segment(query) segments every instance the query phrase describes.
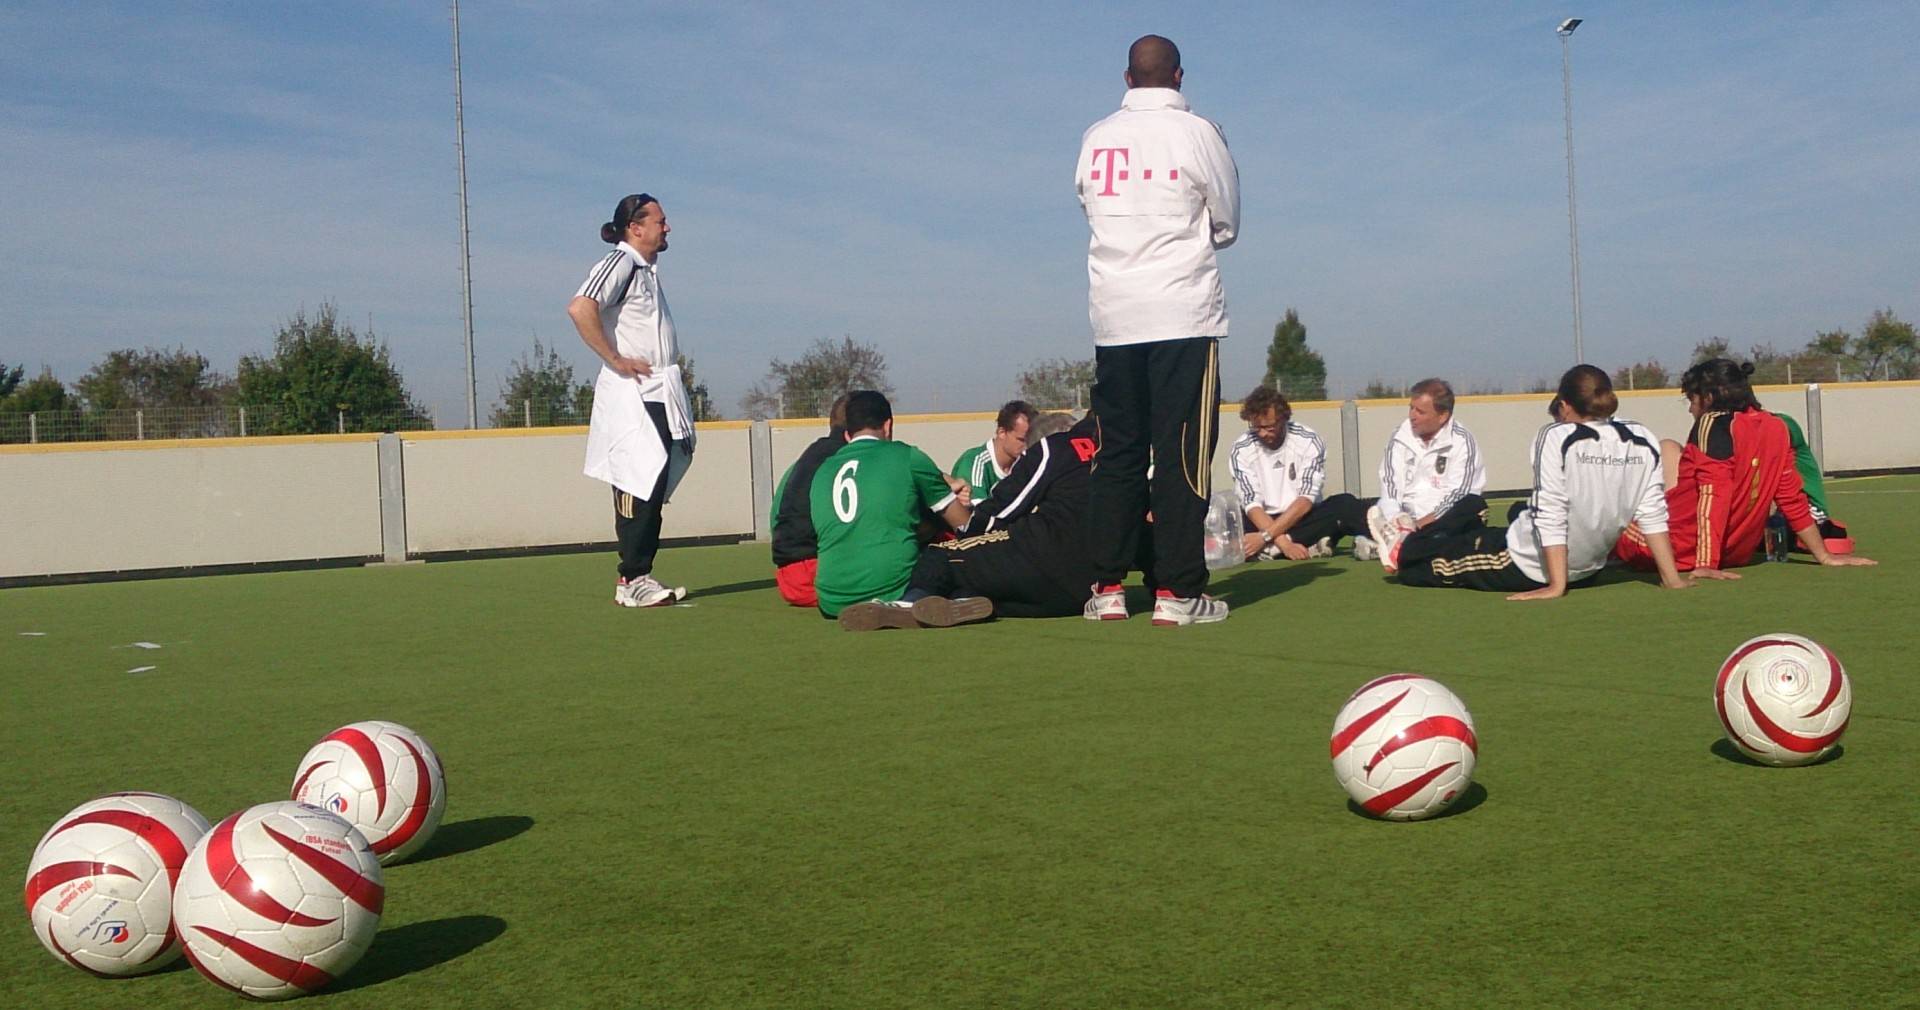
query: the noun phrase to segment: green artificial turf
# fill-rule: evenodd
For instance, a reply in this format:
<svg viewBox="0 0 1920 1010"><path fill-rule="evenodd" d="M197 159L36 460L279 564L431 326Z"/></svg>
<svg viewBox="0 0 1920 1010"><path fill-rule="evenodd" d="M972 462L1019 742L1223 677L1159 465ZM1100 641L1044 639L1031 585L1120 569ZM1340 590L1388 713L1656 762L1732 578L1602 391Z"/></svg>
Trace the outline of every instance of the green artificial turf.
<svg viewBox="0 0 1920 1010"><path fill-rule="evenodd" d="M322 999L337 1007L1039 1007L1883 1005L1920 1000L1916 867L1920 477L1836 482L1834 506L1881 568L1855 571L1763 563L1738 582L1675 592L1612 577L1556 603L1509 604L1496 595L1401 588L1350 557L1238 568L1214 584L1235 610L1226 624L1177 630L1066 619L857 636L777 601L763 546L667 550L659 573L693 590L684 607L634 612L610 606L611 556L583 555L0 590L0 730L9 782L0 793L0 854L20 881L37 838L66 809L109 790L148 789L180 796L210 818L285 795L304 749L338 724L378 717L411 725L437 747L450 777L447 819L421 859L389 868L383 929L368 956ZM1326 741L1335 712L1359 684L1389 670L1436 676L1471 706L1482 745L1475 787L1455 814L1422 824L1380 823L1354 813L1331 776ZM1712 674L1735 644L1768 631L1804 632L1833 648L1854 677L1855 714L1840 757L1806 769L1767 769L1729 757L1709 700ZM225 1006L234 999L184 968L125 982L90 979L46 955L17 906L0 946L7 1006Z"/></svg>

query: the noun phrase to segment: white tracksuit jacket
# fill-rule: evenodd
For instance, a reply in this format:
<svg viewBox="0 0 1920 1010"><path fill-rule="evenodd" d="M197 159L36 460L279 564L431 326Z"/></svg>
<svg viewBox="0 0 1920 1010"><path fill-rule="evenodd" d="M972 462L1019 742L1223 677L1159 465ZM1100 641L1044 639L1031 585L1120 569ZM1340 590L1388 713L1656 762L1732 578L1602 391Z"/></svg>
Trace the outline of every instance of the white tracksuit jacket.
<svg viewBox="0 0 1920 1010"><path fill-rule="evenodd" d="M1380 508L1388 517L1401 510L1416 520L1449 509L1467 495L1485 492L1485 467L1472 434L1451 418L1446 426L1435 434L1431 442L1424 442L1413 433L1410 421L1403 420L1389 441L1379 468Z"/></svg>
<svg viewBox="0 0 1920 1010"><path fill-rule="evenodd" d="M1120 110L1094 124L1084 133L1075 182L1091 231L1089 251L1090 315L1096 346L1116 346L1173 339L1227 336L1228 318L1214 251L1231 245L1237 236L1239 212L1238 172L1219 126L1193 113L1178 90L1163 88L1128 89Z"/></svg>
<svg viewBox="0 0 1920 1010"><path fill-rule="evenodd" d="M1617 420L1550 424L1539 431L1533 449L1535 489L1524 512L1515 518L1506 535L1511 561L1528 577L1543 584L1549 582L1543 561L1546 546L1565 545L1567 552L1569 585L1598 572L1629 522L1636 522L1644 533L1665 533L1668 529L1668 514L1657 437L1637 422Z"/></svg>

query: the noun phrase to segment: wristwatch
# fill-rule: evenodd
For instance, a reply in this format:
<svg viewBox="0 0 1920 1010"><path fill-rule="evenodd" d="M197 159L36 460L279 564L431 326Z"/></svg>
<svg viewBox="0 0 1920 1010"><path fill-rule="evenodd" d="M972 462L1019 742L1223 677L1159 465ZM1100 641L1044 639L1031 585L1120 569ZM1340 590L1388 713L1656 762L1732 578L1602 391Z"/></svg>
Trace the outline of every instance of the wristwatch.
<svg viewBox="0 0 1920 1010"><path fill-rule="evenodd" d="M1270 545L1274 542L1274 536L1271 531L1262 531L1262 537L1264 542Z"/></svg>

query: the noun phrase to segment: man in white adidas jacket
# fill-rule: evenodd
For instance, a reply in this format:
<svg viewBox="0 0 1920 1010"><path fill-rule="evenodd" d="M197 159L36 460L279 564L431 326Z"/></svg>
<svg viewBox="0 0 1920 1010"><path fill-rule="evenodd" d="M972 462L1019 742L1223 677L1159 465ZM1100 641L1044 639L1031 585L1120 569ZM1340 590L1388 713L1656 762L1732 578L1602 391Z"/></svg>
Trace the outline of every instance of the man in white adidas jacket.
<svg viewBox="0 0 1920 1010"><path fill-rule="evenodd" d="M1120 584L1133 565L1150 510L1157 624L1180 625L1224 620L1227 606L1204 595L1207 577L1202 545L1219 406L1217 342L1229 329L1215 252L1234 243L1239 216L1238 173L1219 127L1193 113L1180 92L1183 76L1178 48L1163 36L1147 35L1131 46L1122 108L1085 131L1076 169L1076 188L1091 231L1088 269L1096 364L1092 411L1099 418L1098 451L1090 481L1087 526L1096 582L1084 615L1090 619L1123 619L1128 615Z"/></svg>

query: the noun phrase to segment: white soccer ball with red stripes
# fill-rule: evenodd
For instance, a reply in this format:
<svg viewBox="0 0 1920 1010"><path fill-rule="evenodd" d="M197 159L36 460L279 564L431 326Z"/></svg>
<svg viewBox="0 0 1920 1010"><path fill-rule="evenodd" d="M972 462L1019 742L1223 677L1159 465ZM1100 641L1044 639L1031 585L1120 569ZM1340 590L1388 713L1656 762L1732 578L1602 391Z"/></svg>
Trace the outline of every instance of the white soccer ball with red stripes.
<svg viewBox="0 0 1920 1010"><path fill-rule="evenodd" d="M114 793L80 805L56 821L36 847L27 872L24 901L36 936L53 955L84 971L101 976L125 976L151 971L173 962L181 952L172 924L173 888L191 849L208 830L208 823L194 808L172 797L150 792Z"/></svg>
<svg viewBox="0 0 1920 1010"><path fill-rule="evenodd" d="M1851 707L1851 684L1840 661L1826 647L1802 636L1782 633L1759 636L1738 646L1722 665L1716 677L1715 700L1720 720L1729 740L1751 759L1773 766L1804 765L1820 759L1837 746L1849 723Z"/></svg>
<svg viewBox="0 0 1920 1010"><path fill-rule="evenodd" d="M1415 820L1433 816L1456 802L1469 787L1477 758L1477 743L1472 718L1463 702L1439 682L1419 675L1402 673L1375 678L1354 693L1336 716L1330 747L1335 777L1357 805L1373 816L1396 820Z"/></svg>
<svg viewBox="0 0 1920 1010"><path fill-rule="evenodd" d="M441 821L446 805L445 773L435 752L420 735L397 723L375 720L354 723L337 729L315 744L298 764L290 798L334 811L355 825L367 839L384 865L406 859L425 845Z"/></svg>
<svg viewBox="0 0 1920 1010"><path fill-rule="evenodd" d="M211 829L189 855L174 896L174 921L192 967L218 985L248 997L272 1001L319 991L355 964L373 942L385 900L382 869L367 840L347 820L318 807L282 801L258 805L230 816Z"/></svg>

